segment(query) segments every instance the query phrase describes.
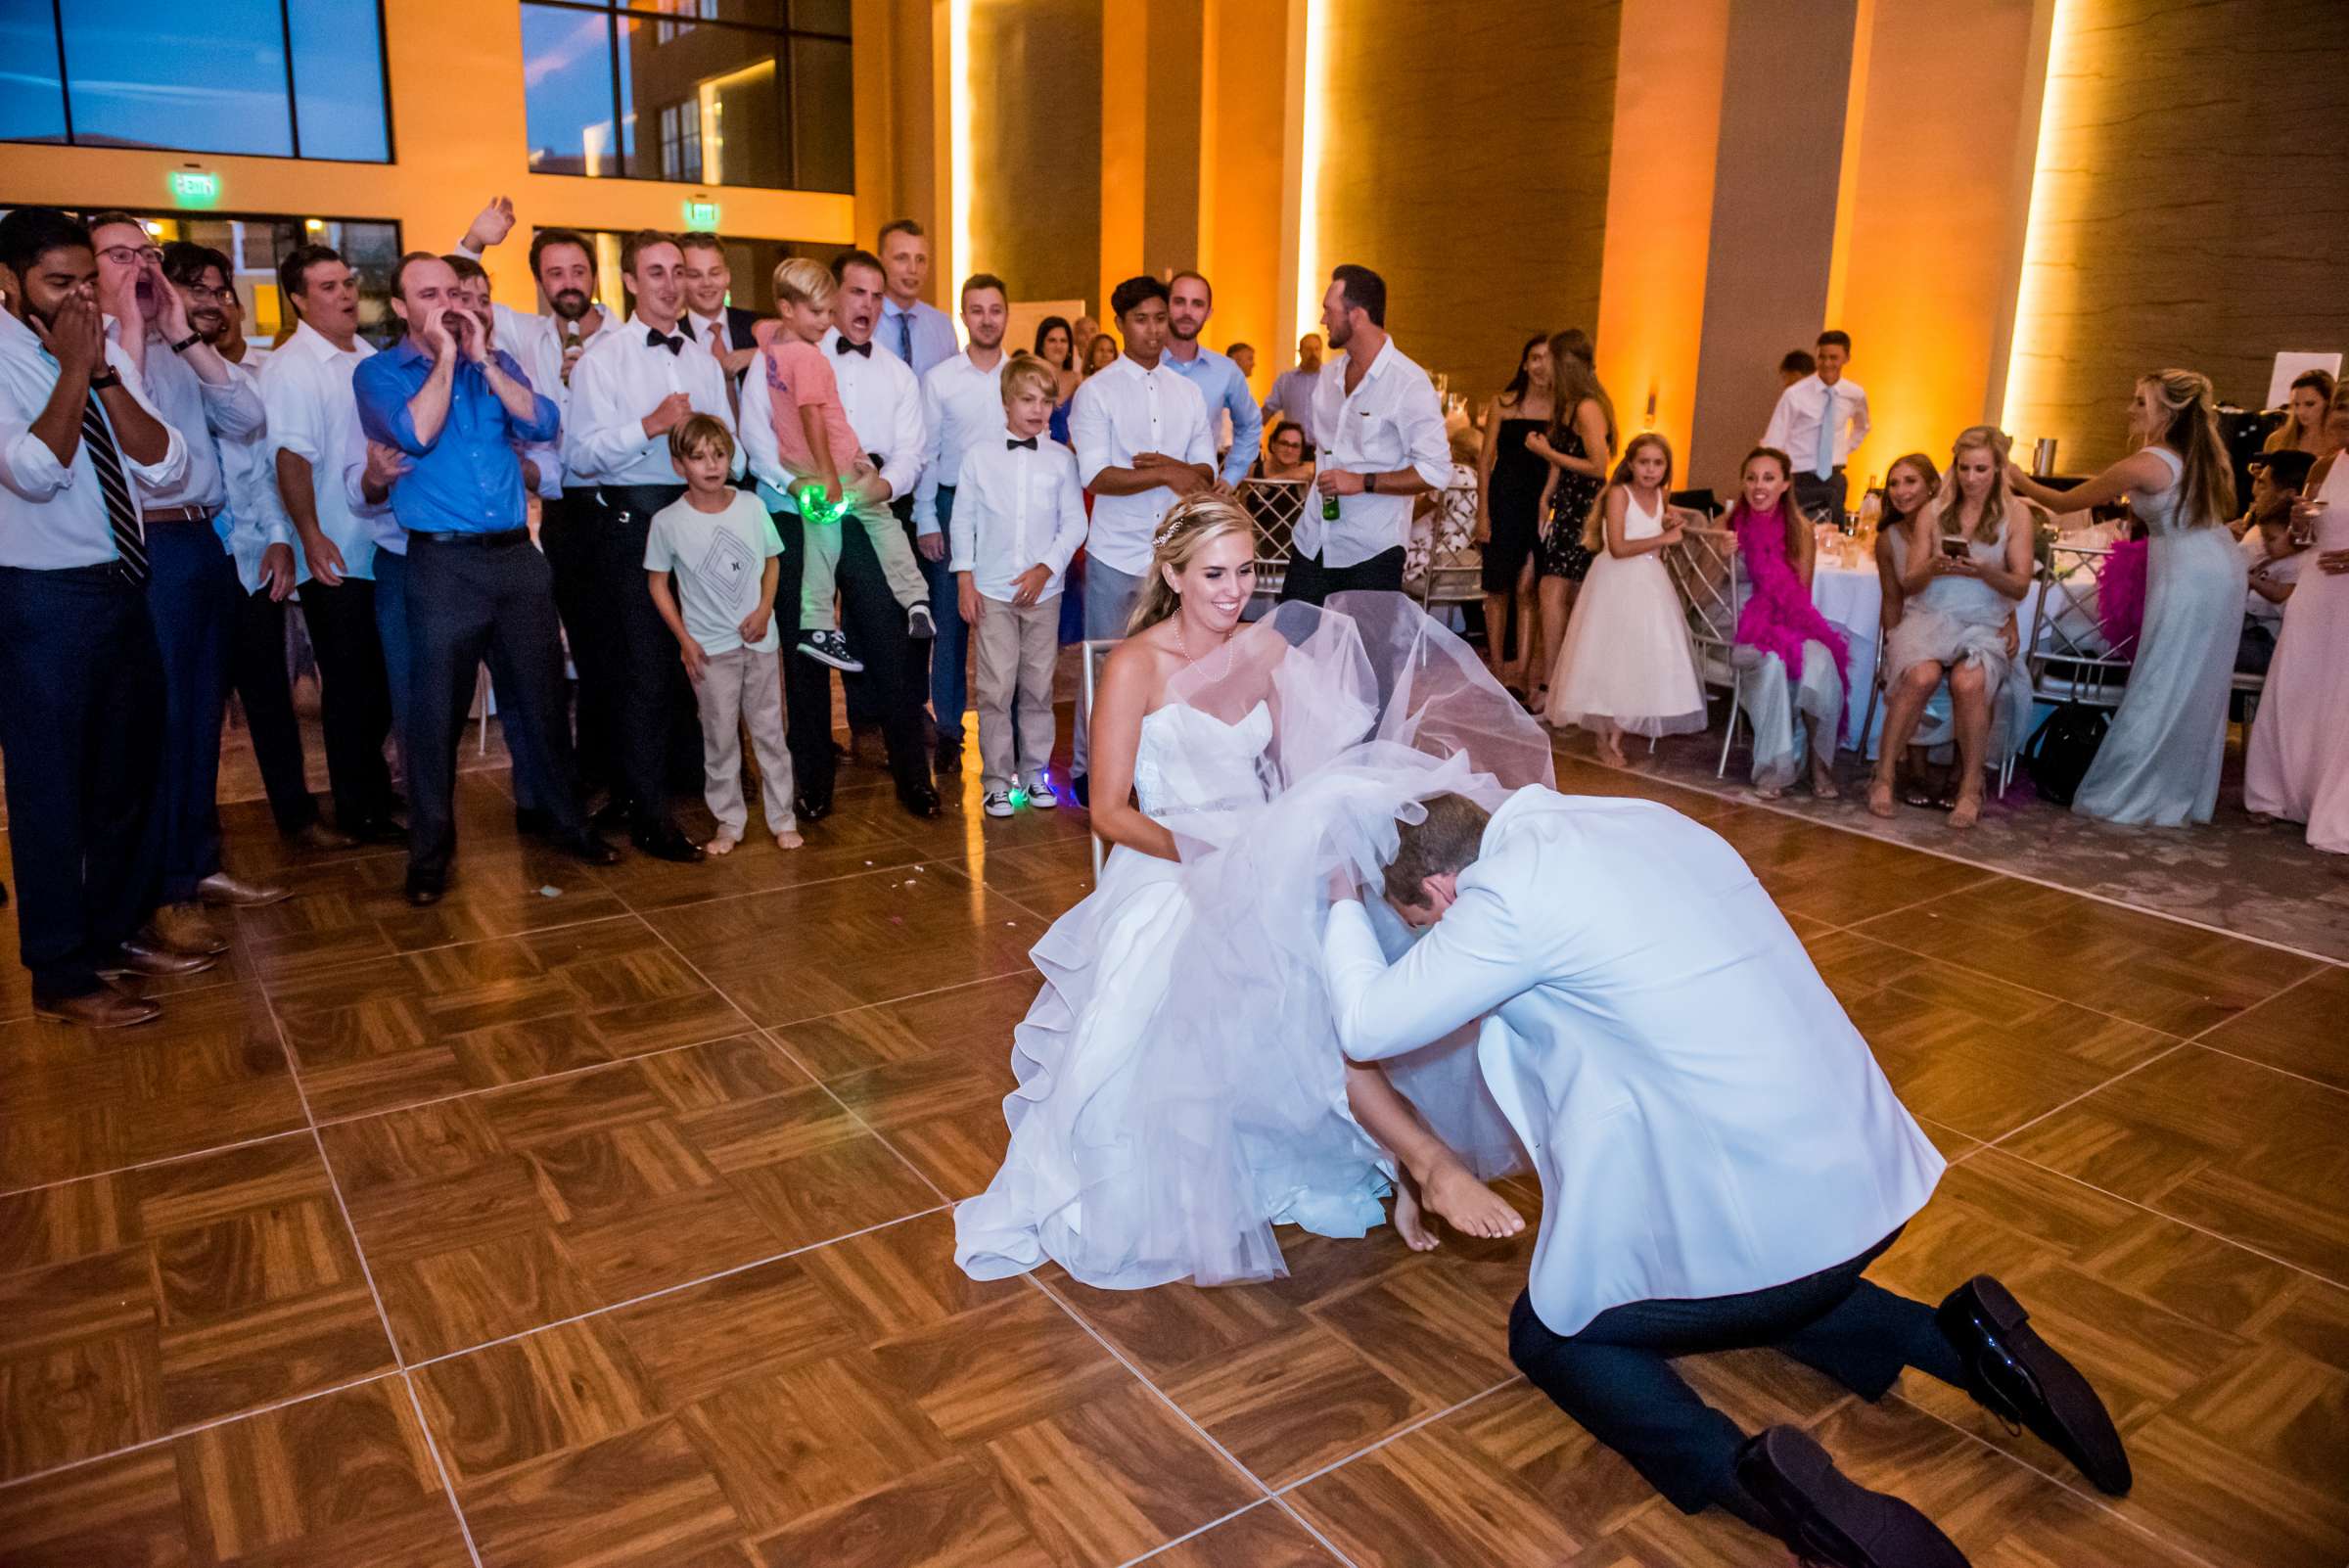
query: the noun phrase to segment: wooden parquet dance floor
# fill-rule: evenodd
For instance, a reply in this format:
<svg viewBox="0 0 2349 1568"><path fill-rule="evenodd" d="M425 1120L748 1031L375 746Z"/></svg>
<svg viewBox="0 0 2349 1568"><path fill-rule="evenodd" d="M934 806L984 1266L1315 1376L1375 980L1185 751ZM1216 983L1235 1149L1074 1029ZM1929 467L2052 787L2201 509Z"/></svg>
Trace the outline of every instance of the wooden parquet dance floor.
<svg viewBox="0 0 2349 1568"><path fill-rule="evenodd" d="M1528 1246L1291 1240L1289 1278L1252 1287L1098 1294L1053 1271L980 1287L951 1267L949 1205L983 1186L1002 1149L1009 1032L1036 989L1025 950L1088 883L1083 817L1074 809L981 826L974 776L944 820L913 822L870 770L846 773L838 812L790 856L760 839L702 868L632 860L600 873L517 843L498 775L466 776L459 879L439 908L408 909L396 851L285 866L258 805L230 809L232 863L293 880L297 898L237 919L231 956L168 996L161 1025L106 1038L34 1023L5 916L0 970L0 1563L12 1568L1069 1568L1148 1560L1173 1568L1727 1568L1784 1562L1784 1552L1725 1516L1681 1517L1512 1374L1502 1337ZM1729 837L1774 893L1954 1168L1877 1275L1932 1299L1979 1268L2000 1271L2105 1393L2133 1449L2139 1485L2118 1506L2089 1492L2055 1454L1917 1374L1874 1407L1770 1355L1700 1358L1691 1375L1742 1422L1810 1424L1857 1476L1925 1506L1985 1568L2339 1568L2349 1540L2349 970L1731 801L1563 760L1564 788L1665 797Z"/></svg>

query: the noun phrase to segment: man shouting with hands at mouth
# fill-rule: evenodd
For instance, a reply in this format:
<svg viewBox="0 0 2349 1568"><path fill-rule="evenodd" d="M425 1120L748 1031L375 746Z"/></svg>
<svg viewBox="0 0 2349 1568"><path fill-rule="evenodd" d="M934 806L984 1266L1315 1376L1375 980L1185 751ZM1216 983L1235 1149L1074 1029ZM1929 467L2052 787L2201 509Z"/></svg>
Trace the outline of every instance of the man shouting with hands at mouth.
<svg viewBox="0 0 2349 1568"><path fill-rule="evenodd" d="M521 463L514 445L553 439L561 417L552 399L535 392L512 357L490 347L487 329L460 300L456 271L436 254L417 253L404 256L392 280L393 308L410 330L399 345L359 364L352 382L366 438L405 454L409 465L389 483L391 506L409 542L407 607L412 668L403 747L409 769L410 834L406 895L419 906L438 901L454 848L455 747L477 666L494 643L512 687L499 692L504 724L528 731L532 751L544 761L557 844L587 863L612 863L618 853L590 833L581 813L563 704L563 669L549 568L529 537Z"/></svg>

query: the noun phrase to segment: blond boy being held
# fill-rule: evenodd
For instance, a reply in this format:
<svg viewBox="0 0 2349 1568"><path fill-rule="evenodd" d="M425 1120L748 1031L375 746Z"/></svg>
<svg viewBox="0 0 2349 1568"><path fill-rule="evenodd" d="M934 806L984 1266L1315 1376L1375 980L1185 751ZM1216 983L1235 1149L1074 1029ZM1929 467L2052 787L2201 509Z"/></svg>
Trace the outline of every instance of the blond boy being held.
<svg viewBox="0 0 2349 1568"><path fill-rule="evenodd" d="M672 463L687 484L686 494L652 517L644 561L652 602L675 638L696 696L705 743L705 800L718 826L705 853L724 855L740 842L749 822L741 779L741 730L747 723L760 765L767 825L782 850L802 848L793 807L793 773L785 739L777 631L772 618L783 544L762 502L729 484L735 442L721 421L697 413L671 430L668 439Z"/></svg>
<svg viewBox="0 0 2349 1568"><path fill-rule="evenodd" d="M1059 803L1046 771L1056 736L1053 703L1062 574L1084 539L1087 527L1076 459L1070 449L1042 436L1057 396L1057 377L1043 361L1022 354L1003 369L1000 380L1008 435L977 440L963 456L949 528L960 611L978 647L976 688L986 814L1006 817L1014 810L1014 791L1024 787L1028 805L1049 809Z"/></svg>
<svg viewBox="0 0 2349 1568"><path fill-rule="evenodd" d="M851 673L863 669L837 626L835 605L840 530L850 515L864 528L892 594L907 612L909 634L920 639L934 635L926 583L902 528L881 499L885 489L848 421L833 369L817 346L831 325L837 284L828 268L807 258L790 258L777 265L773 281L781 329L760 353L780 462L796 481L822 484L826 505L851 507L840 521L824 525L804 511L806 550L802 576L799 654Z"/></svg>

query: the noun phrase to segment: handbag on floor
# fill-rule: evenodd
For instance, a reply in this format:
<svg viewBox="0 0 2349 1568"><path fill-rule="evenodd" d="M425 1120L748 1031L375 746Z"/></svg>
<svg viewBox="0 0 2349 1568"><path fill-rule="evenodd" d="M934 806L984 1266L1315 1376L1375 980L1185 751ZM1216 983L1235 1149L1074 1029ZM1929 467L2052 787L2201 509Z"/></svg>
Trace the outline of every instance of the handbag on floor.
<svg viewBox="0 0 2349 1568"><path fill-rule="evenodd" d="M2110 724L2110 711L2100 707L2069 705L2060 707L2042 723L2025 748L2025 757L2037 793L2048 802L2069 807L2081 782L2092 763Z"/></svg>

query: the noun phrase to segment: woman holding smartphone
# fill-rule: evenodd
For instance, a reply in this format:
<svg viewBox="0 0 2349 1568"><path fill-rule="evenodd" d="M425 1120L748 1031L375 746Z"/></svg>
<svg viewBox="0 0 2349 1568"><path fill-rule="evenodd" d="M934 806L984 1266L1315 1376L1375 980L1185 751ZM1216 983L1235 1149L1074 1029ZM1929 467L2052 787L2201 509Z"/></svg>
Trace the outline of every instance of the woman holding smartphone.
<svg viewBox="0 0 2349 1568"><path fill-rule="evenodd" d="M1888 637L1885 658L1886 720L1867 802L1872 814L1889 818L1895 811L1895 767L1934 691L1948 679L1959 761L1958 796L1949 823L1958 829L1975 826L1983 804L1984 772L2018 746L2030 713L2030 688L2008 648L2006 628L2014 606L2028 592L2032 572L2033 521L2006 483L2007 437L1992 427L1976 426L1958 436L1939 498L1911 518L1901 585L1906 596L1902 617ZM1994 733L2001 755L1992 756Z"/></svg>

